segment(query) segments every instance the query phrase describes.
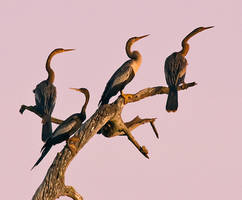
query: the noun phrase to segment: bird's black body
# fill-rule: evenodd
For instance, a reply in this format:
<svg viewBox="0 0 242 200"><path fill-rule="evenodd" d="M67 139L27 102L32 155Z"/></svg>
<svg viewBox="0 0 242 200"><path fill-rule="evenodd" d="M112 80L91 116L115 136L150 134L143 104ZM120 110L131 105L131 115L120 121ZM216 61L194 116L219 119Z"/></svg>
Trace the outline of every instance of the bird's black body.
<svg viewBox="0 0 242 200"><path fill-rule="evenodd" d="M137 37L133 37L128 40L126 44L126 53L130 60L126 61L112 76L107 83L101 98L99 102L99 105L108 104L111 97L116 95L119 91L124 98L127 96L123 94L122 91L127 84L133 79L142 62L142 58L141 54L137 51L131 51L131 48L132 44L149 35L143 35L145 36Z"/></svg>
<svg viewBox="0 0 242 200"><path fill-rule="evenodd" d="M56 100L56 88L53 84L46 80L44 80L36 86L36 87L33 91L35 94L35 98L36 106L35 106L37 111L44 116L48 116L46 117L49 118L51 117L55 104ZM47 119L45 123L43 123L42 128L42 141L47 141L47 139L51 136L52 132L52 128L51 121L50 119Z"/></svg>
<svg viewBox="0 0 242 200"><path fill-rule="evenodd" d="M195 29L191 32L183 39L181 44L182 46L182 50L178 52L176 52L172 54L168 57L167 58L165 62L165 73L166 81L168 85L169 89L169 92L166 105L166 110L169 112L174 112L177 110L178 106L178 95L177 88L179 84L184 83L186 72L187 61L185 57L189 51L189 47L188 40L195 35L200 32L214 27L212 26L208 27L199 27Z"/></svg>
<svg viewBox="0 0 242 200"><path fill-rule="evenodd" d="M45 80L39 83L33 91L35 94L36 109L43 117L42 124L43 122L42 129L42 142L46 142L49 137L50 137L52 133L51 116L52 113L55 105L56 99L56 88L53 84L55 78L55 74L51 67L50 66L51 60L53 56L59 53L75 50L73 49L68 49L58 48L54 50L49 54L49 55L46 62L46 71L48 72L48 76L47 80Z"/></svg>
<svg viewBox="0 0 242 200"><path fill-rule="evenodd" d="M74 114L69 117L58 126L53 133L47 140L45 144L41 149L42 153L40 157L37 162L36 162L32 168L32 169L39 164L49 151L53 145L55 145L60 143L64 141L69 139L69 137L75 133L81 126L83 121L85 121L86 117L86 107L88 103L89 99L89 94L88 90L84 88L79 88L81 89L75 89L78 90L84 93L86 97L86 100L84 104L80 113L78 113Z"/></svg>
<svg viewBox="0 0 242 200"><path fill-rule="evenodd" d="M185 80L187 62L186 58L182 56L179 52L175 52L168 57L167 58L165 62L165 73L166 81L168 85L169 89L169 92L166 105L166 110L169 111L176 111L178 107L178 97L177 86L182 83L184 83L184 78Z"/></svg>
<svg viewBox="0 0 242 200"><path fill-rule="evenodd" d="M87 118L79 113L76 114L74 114L67 118L64 122L59 125L53 133L51 137L49 137L45 144L42 148L41 151L42 151L42 155L41 156L35 164L32 169L40 163L47 153L48 153L52 146L60 143L66 140L77 131L80 127L85 118Z"/></svg>
<svg viewBox="0 0 242 200"><path fill-rule="evenodd" d="M100 105L107 104L109 103L109 99L113 96L115 96L118 92L123 90L126 85L134 78L135 74L131 66L132 62L132 60L129 60L123 64L112 76L106 85L105 89L99 102Z"/></svg>
<svg viewBox="0 0 242 200"><path fill-rule="evenodd" d="M77 131L80 127L82 123L86 118L86 115L81 113L76 113L67 118L63 123L58 126L53 134L53 136L48 139L47 142L48 144L55 145L62 142L66 140Z"/></svg>

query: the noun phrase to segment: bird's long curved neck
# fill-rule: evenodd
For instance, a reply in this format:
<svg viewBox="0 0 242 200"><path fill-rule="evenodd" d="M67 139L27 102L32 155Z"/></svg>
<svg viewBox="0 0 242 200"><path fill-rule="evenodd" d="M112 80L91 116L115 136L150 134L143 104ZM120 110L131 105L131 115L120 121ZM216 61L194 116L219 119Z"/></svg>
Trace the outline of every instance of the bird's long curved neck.
<svg viewBox="0 0 242 200"><path fill-rule="evenodd" d="M126 45L126 52L128 56L128 57L132 59L133 63L131 66L135 74L136 74L136 73L138 70L140 66L142 61L142 57L140 53L137 51L131 51L131 47L133 43L134 42L130 42L128 41Z"/></svg>
<svg viewBox="0 0 242 200"><path fill-rule="evenodd" d="M81 114L86 114L86 111L87 105L89 101L90 96L88 91L85 91L83 92L86 98L86 99L81 111Z"/></svg>
<svg viewBox="0 0 242 200"><path fill-rule="evenodd" d="M201 31L197 29L194 30L185 37L182 42L182 50L179 52L184 56L186 56L189 50L189 44L187 43L189 39L199 32Z"/></svg>
<svg viewBox="0 0 242 200"><path fill-rule="evenodd" d="M53 83L54 81L55 75L53 70L51 69L50 64L52 57L56 54L52 53L48 56L48 58L46 64L46 69L48 73L48 77L47 80L49 83Z"/></svg>
<svg viewBox="0 0 242 200"><path fill-rule="evenodd" d="M126 53L128 57L134 60L138 60L142 59L141 54L137 51L131 51L131 47L133 43L133 42L128 41L126 45Z"/></svg>

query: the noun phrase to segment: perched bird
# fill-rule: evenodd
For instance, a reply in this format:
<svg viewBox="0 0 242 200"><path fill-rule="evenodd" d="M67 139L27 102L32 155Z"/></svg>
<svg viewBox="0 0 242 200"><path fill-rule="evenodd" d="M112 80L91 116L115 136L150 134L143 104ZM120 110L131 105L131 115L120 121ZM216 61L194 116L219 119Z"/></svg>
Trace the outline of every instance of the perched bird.
<svg viewBox="0 0 242 200"><path fill-rule="evenodd" d="M47 80L45 80L39 83L33 91L35 95L35 100L36 104L35 108L39 113L43 115L42 126L42 141L45 143L49 136L50 137L52 133L51 116L52 113L55 105L56 99L56 88L53 84L55 76L54 71L51 69L50 64L51 60L53 56L59 53L75 50L73 49L65 49L59 48L54 50L53 50L48 57L46 64L46 69L48 73L48 77Z"/></svg>
<svg viewBox="0 0 242 200"><path fill-rule="evenodd" d="M213 27L214 26L209 26L211 27L200 27L195 29L184 38L181 44L182 44L182 50L178 52L175 52L166 58L164 70L165 72L165 77L169 88L169 92L166 104L166 108L167 112L174 112L177 110L178 106L178 95L177 88L181 83L184 84L186 83L184 81L186 73L187 61L185 57L189 51L189 47L188 40L196 34L207 29L209 29Z"/></svg>
<svg viewBox="0 0 242 200"><path fill-rule="evenodd" d="M122 91L127 84L133 79L142 62L142 58L141 54L137 51L131 51L131 48L132 44L149 35L143 35L145 36L137 37L133 37L128 40L126 44L126 53L130 60L126 61L112 76L106 85L105 89L99 102L99 105L108 104L109 101L111 97L116 95L119 91L124 98L124 99L128 98Z"/></svg>
<svg viewBox="0 0 242 200"><path fill-rule="evenodd" d="M41 156L40 157L37 162L36 162L32 168L32 169L39 164L49 151L53 145L59 144L60 143L66 140L67 142L67 144L72 152L77 151L71 146L70 146L68 141L70 136L74 134L81 126L82 122L86 119L86 108L89 101L90 96L89 91L85 88L75 89L77 88L71 88L84 94L86 99L84 104L80 113L78 113L74 114L69 117L58 126L53 133L48 139L44 145L41 150L42 152Z"/></svg>

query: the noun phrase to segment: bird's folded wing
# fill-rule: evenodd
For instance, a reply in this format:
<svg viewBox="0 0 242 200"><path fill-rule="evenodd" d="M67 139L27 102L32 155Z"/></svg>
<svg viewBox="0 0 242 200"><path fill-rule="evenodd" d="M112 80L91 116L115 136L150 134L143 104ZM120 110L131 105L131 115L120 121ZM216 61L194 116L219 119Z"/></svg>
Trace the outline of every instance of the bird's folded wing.
<svg viewBox="0 0 242 200"><path fill-rule="evenodd" d="M78 122L74 119L73 119L71 120L70 120L67 122L66 123L64 122L58 127L54 133L53 137L55 137L66 133L72 130L73 128L77 123Z"/></svg>

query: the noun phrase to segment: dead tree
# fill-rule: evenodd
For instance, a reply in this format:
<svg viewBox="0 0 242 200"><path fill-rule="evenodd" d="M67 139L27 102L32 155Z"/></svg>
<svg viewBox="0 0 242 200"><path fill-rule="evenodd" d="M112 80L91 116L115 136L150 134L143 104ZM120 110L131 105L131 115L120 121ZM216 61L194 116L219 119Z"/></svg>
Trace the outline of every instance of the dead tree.
<svg viewBox="0 0 242 200"><path fill-rule="evenodd" d="M114 103L104 105L99 107L96 111L80 128L73 137L76 137L72 144L76 146L77 152L75 153L71 152L67 145L65 145L61 152L57 153L57 154L53 162L49 168L45 177L32 198L32 200L54 200L62 196L67 196L75 200L83 200L82 196L71 186L65 186L65 172L68 166L72 160L87 142L98 132L102 134L106 137L122 136L120 135L126 136L145 157L149 159L148 152L145 146L140 146L131 133L132 130L141 125L145 123L150 123L158 139L158 134L156 129L154 125L155 118L140 119L138 116L129 122L124 123L121 117L122 111L125 105L123 97L119 96ZM147 88L142 90L135 94L131 94L130 97L126 103L132 103L144 99L144 98L160 94L168 94L170 88L159 86L157 87ZM22 105L20 109L20 113L23 113L26 109L36 114L42 118L41 114L36 111L33 106L28 106ZM178 87L178 90L183 90L196 85L196 83L192 82ZM52 117L52 122L59 124L63 121Z"/></svg>

